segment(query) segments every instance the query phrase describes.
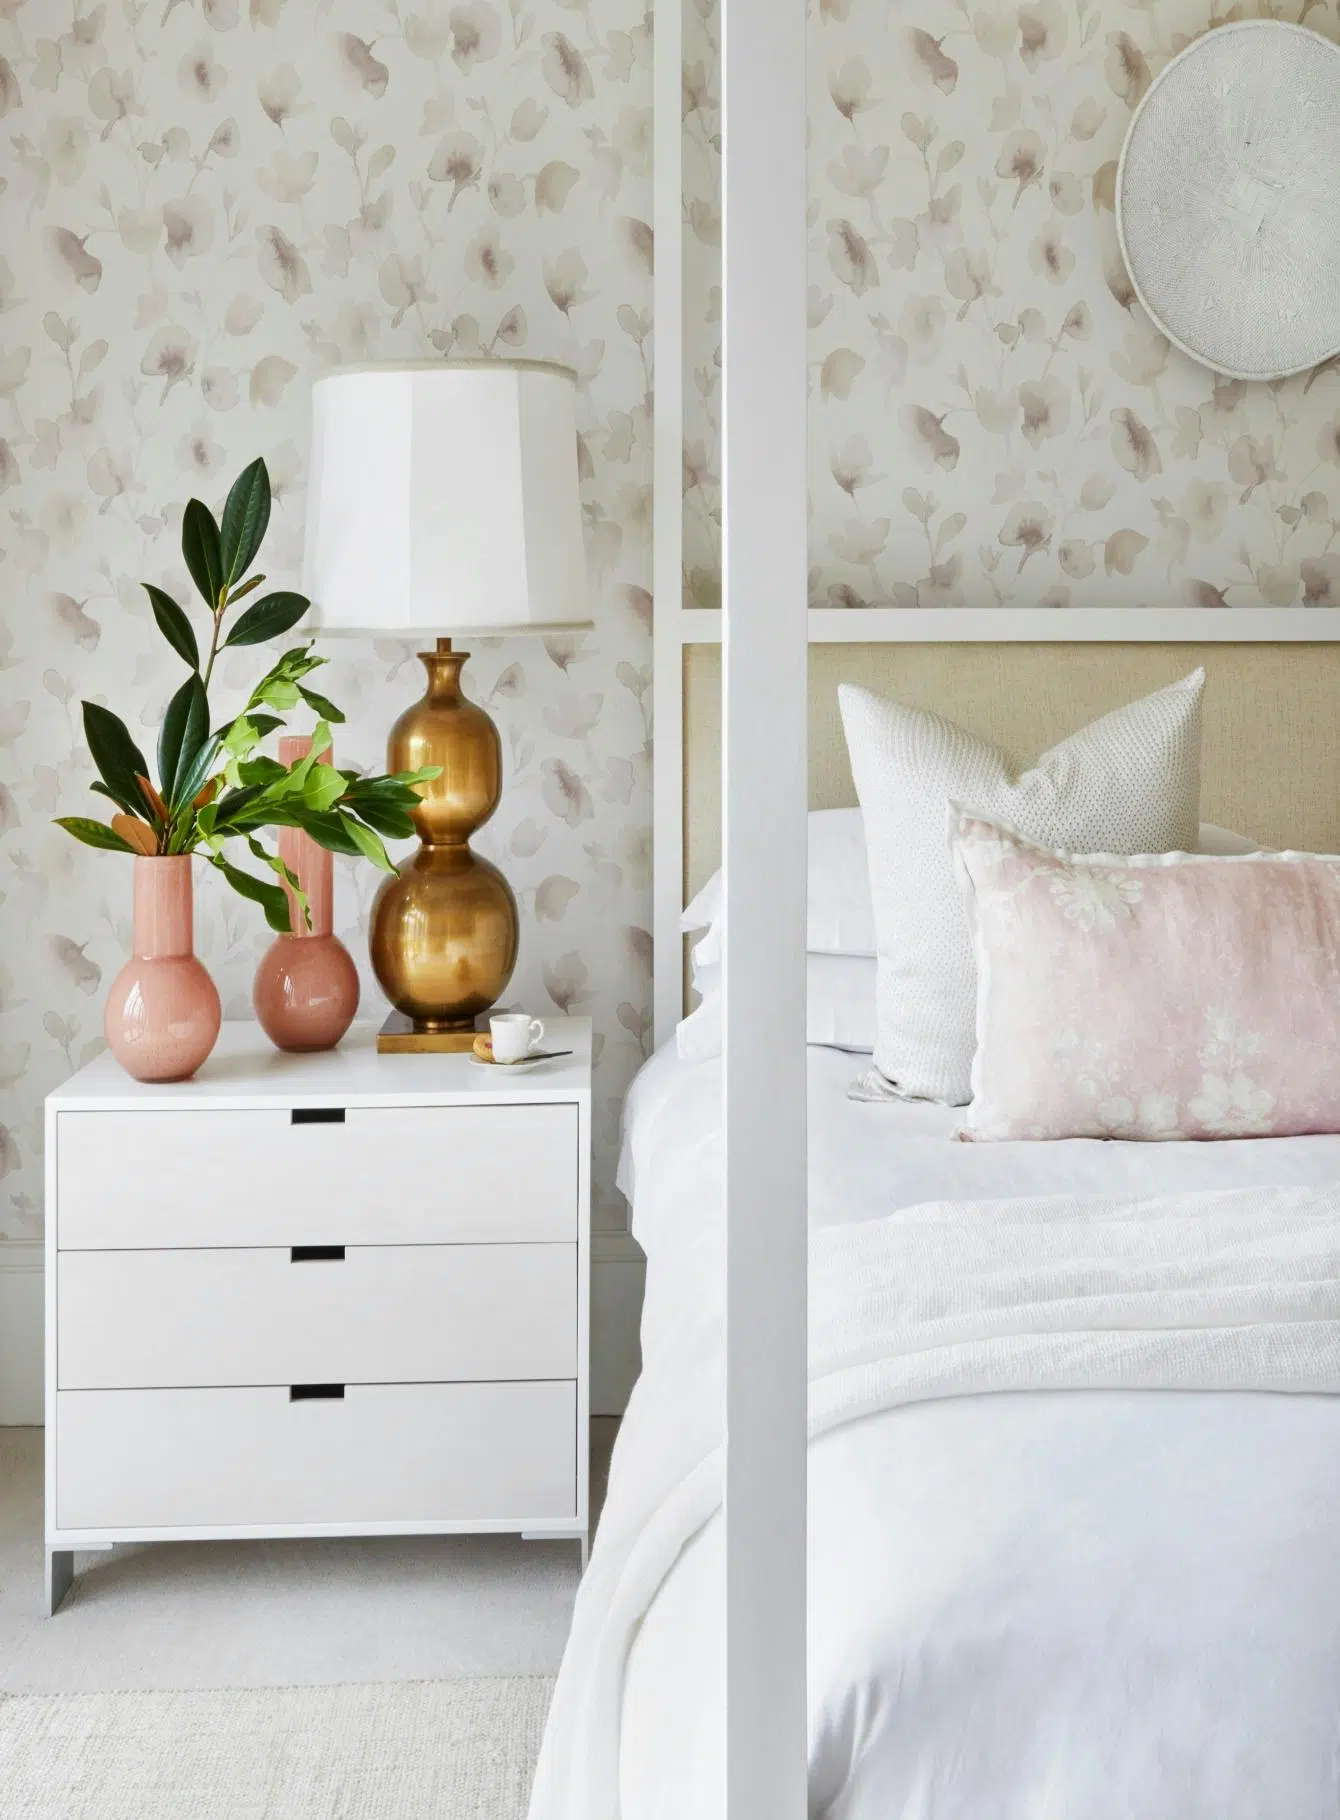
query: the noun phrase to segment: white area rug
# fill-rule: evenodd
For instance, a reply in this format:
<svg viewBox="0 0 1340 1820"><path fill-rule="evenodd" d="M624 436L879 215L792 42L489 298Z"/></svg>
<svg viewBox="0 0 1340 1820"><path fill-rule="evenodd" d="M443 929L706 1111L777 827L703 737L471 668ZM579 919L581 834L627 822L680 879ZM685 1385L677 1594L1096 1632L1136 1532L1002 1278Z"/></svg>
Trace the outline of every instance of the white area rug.
<svg viewBox="0 0 1340 1820"><path fill-rule="evenodd" d="M6 1820L522 1820L553 1683L545 1676L399 1684L231 1690L0 1696L0 1812Z"/></svg>

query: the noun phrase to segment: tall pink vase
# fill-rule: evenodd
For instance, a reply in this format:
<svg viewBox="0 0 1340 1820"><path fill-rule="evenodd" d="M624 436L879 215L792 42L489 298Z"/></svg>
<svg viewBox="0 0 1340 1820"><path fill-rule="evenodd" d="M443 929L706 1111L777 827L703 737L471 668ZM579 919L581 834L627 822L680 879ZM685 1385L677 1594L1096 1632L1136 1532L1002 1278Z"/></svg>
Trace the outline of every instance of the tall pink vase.
<svg viewBox="0 0 1340 1820"><path fill-rule="evenodd" d="M299 829L283 828L277 832L278 851L307 896L311 923L308 929L288 887L292 933L279 935L261 960L253 986L253 1004L258 1021L272 1042L282 1050L296 1052L320 1051L336 1047L354 1019L361 995L357 968L343 943L333 934L333 864L331 854ZM310 752L311 737L287 737L280 740L280 762L289 768ZM328 748L319 762L331 762L332 754Z"/></svg>
<svg viewBox="0 0 1340 1820"><path fill-rule="evenodd" d="M150 1083L187 1080L212 1052L221 1024L221 1002L211 977L193 952L193 863L189 856L137 856L134 860L134 917L133 954L111 985L104 1012L104 1030L109 1049L131 1077Z"/></svg>

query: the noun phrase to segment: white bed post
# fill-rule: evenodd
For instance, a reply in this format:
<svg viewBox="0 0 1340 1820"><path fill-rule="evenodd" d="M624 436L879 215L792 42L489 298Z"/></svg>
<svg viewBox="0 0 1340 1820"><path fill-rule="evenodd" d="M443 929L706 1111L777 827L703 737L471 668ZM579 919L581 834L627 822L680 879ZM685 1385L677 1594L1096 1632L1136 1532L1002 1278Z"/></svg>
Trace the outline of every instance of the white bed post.
<svg viewBox="0 0 1340 1820"><path fill-rule="evenodd" d="M726 1178L726 1659L728 1820L804 1820L807 1812L806 1601L807 1198L805 1112L805 941L807 846L806 84L804 0L723 0L724 484L723 842L726 888L724 1067Z"/></svg>
<svg viewBox="0 0 1340 1820"><path fill-rule="evenodd" d="M682 0L657 0L655 16L653 165L655 357L653 439L653 865L654 1041L666 1043L683 1013L683 946L679 926L683 897L683 809L682 646L680 628L683 611L683 241Z"/></svg>

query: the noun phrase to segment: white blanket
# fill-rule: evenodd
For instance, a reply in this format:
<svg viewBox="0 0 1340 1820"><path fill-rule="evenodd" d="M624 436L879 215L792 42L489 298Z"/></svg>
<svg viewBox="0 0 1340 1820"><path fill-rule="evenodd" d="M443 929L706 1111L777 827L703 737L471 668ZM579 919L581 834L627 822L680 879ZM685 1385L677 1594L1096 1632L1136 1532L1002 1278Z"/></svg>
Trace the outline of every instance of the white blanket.
<svg viewBox="0 0 1340 1820"><path fill-rule="evenodd" d="M885 1219L815 1232L811 1247L811 1439L878 1412L934 1400L1024 1391L1109 1390L1340 1392L1340 1190L1250 1188L1143 1200L1074 1197L929 1204ZM687 1235L673 1274L674 1320L662 1305L655 1331L675 1334L673 1374L649 1356L620 1440L596 1550L579 1596L532 1797L531 1820L618 1820L623 1677L634 1636L677 1558L720 1506L721 1295L719 1223L709 1217Z"/></svg>

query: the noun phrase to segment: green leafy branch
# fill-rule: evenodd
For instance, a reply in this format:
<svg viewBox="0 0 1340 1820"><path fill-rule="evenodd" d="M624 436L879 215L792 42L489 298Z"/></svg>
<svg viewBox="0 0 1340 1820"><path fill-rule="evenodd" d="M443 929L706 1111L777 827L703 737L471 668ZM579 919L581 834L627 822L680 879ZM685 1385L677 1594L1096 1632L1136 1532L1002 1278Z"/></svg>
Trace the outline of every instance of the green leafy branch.
<svg viewBox="0 0 1340 1820"><path fill-rule="evenodd" d="M222 649L263 643L292 629L310 608L306 597L288 591L267 592L227 624L232 608L263 585L265 575L248 576L269 525L272 490L263 460L248 465L230 490L219 522L199 499L189 501L182 522L182 556L210 617L204 665L195 628L185 609L162 589L144 583L157 627L190 672L165 710L157 748L158 783L125 723L107 707L83 702L85 738L99 778L90 787L116 805L109 822L75 816L58 818L58 824L88 847L164 858L202 851L237 893L261 906L272 929L289 932L291 901L310 924L306 901L290 869L257 838L261 830L296 826L332 852L367 858L385 871L395 870L383 842L411 836L419 785L439 775L439 768L364 777L320 761L331 745L330 725L345 716L307 680L327 660L314 656L310 642L287 650L255 686L240 715L212 731L208 691L217 656ZM300 702L319 716L310 754L289 768L256 750ZM223 857L229 839L244 839L251 854L280 881L259 878Z"/></svg>

